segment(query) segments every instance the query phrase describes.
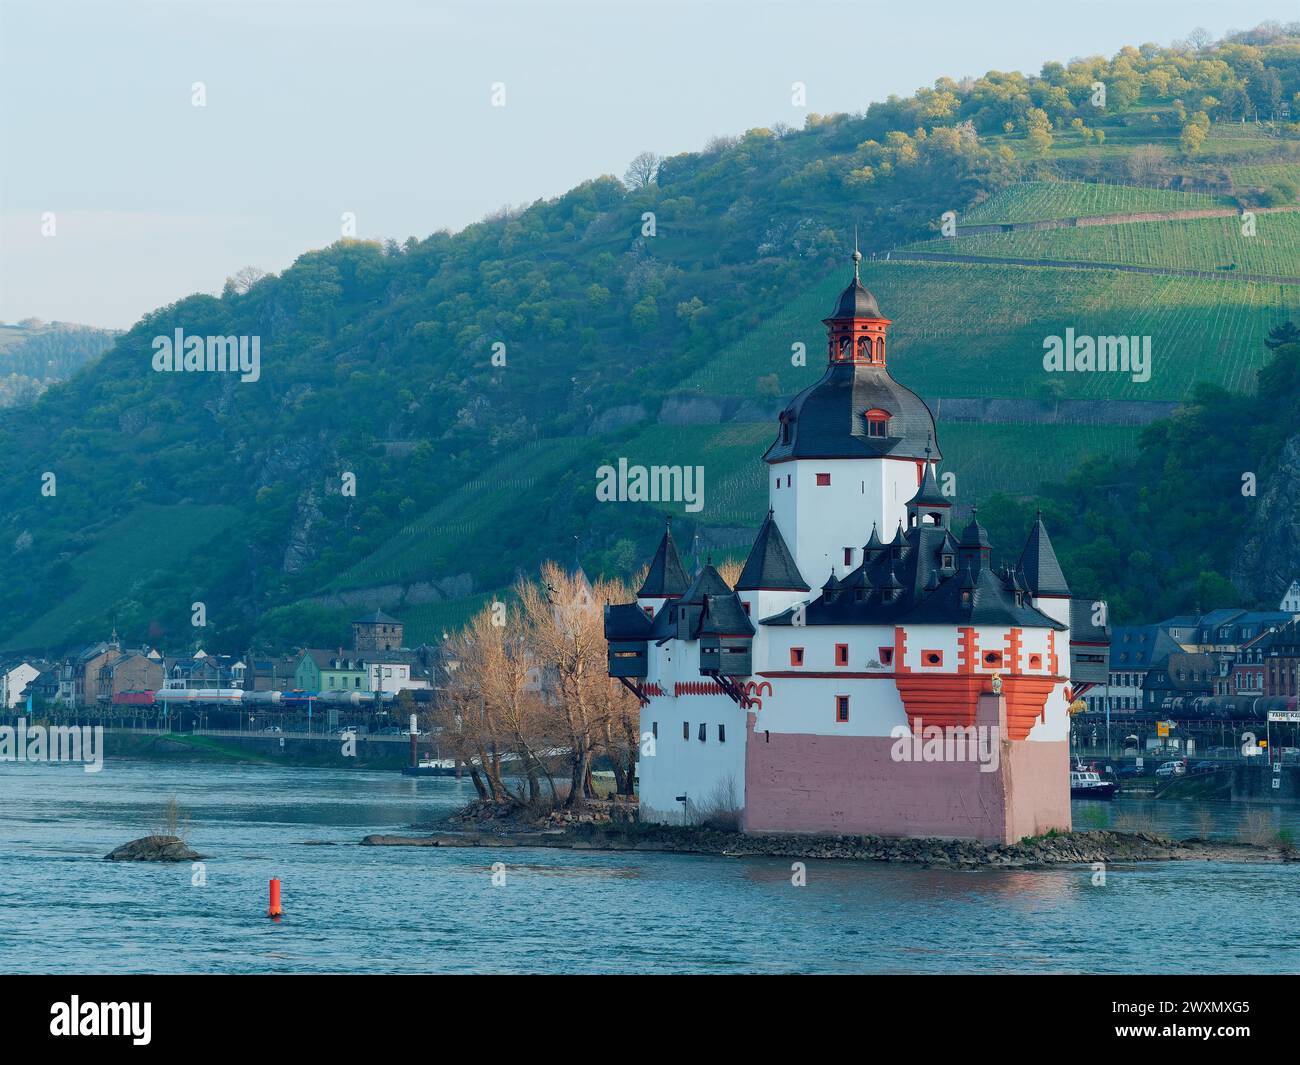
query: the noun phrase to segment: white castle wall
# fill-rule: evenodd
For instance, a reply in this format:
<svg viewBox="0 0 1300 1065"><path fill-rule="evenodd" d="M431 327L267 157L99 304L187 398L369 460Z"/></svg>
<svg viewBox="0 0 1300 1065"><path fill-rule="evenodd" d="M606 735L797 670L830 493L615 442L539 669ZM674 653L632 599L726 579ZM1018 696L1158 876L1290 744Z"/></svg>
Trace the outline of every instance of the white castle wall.
<svg viewBox="0 0 1300 1065"><path fill-rule="evenodd" d="M918 485L916 463L910 460L876 459L803 459L777 463L769 467L769 494L774 516L805 581L814 589L825 583L833 568L842 577L846 571L843 552L846 547L854 550L850 569L861 563L861 552L874 522L883 541L891 540L906 515L906 504L916 493ZM817 485L818 473L830 474L830 485Z"/></svg>

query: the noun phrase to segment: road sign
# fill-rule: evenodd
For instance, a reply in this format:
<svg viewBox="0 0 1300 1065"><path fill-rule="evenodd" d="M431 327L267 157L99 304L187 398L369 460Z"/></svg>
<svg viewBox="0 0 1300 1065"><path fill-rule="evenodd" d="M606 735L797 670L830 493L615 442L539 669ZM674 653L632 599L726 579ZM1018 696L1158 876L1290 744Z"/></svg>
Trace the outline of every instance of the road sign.
<svg viewBox="0 0 1300 1065"><path fill-rule="evenodd" d="M1157 724L1158 737L1168 737L1170 732L1170 724L1166 721L1159 721Z"/></svg>
<svg viewBox="0 0 1300 1065"><path fill-rule="evenodd" d="M1281 722L1300 723L1300 710L1288 710L1284 711L1268 711L1268 721L1273 722Z"/></svg>

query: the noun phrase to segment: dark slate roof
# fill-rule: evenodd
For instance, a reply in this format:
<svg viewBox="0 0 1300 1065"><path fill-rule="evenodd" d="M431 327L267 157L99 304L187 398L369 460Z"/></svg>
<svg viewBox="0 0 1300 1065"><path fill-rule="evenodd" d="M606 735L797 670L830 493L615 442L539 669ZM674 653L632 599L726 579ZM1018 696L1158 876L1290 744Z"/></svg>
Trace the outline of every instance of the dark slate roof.
<svg viewBox="0 0 1300 1065"><path fill-rule="evenodd" d="M1026 585L1035 596L1044 595L1069 596L1069 589L1040 515L1035 521L1016 567L1023 576Z"/></svg>
<svg viewBox="0 0 1300 1065"><path fill-rule="evenodd" d="M845 576L828 581L820 596L803 609L806 625L900 624L905 623L957 625L986 624L1063 630L1065 626L1032 607L1026 594L1017 606L1015 580L1012 574L998 575L982 564L978 556L966 563L960 571L942 565L943 553L951 553L949 531L936 525L920 525L903 532ZM791 625L794 608L762 620L762 624ZM962 592L970 592L970 602L963 602Z"/></svg>
<svg viewBox="0 0 1300 1065"><path fill-rule="evenodd" d="M403 624L398 619L394 618L379 610L377 610L372 613L354 620L353 624L385 624L394 625Z"/></svg>
<svg viewBox="0 0 1300 1065"><path fill-rule="evenodd" d="M759 531L736 586L736 590L770 590L809 591L809 587L803 579L774 519L773 513L771 509Z"/></svg>
<svg viewBox="0 0 1300 1065"><path fill-rule="evenodd" d="M699 631L699 635L753 636L755 630L738 597L733 593L724 596L706 595Z"/></svg>
<svg viewBox="0 0 1300 1065"><path fill-rule="evenodd" d="M607 640L646 640L651 632L651 620L635 602L630 604L606 605L604 609L604 635Z"/></svg>
<svg viewBox="0 0 1300 1065"><path fill-rule="evenodd" d="M1107 625L1095 625L1093 621L1094 613L1093 606L1094 600L1087 597L1074 597L1070 603L1070 642L1099 643L1109 643L1111 639L1111 631Z"/></svg>
<svg viewBox="0 0 1300 1065"><path fill-rule="evenodd" d="M863 286L859 278L855 276L854 280L841 294L837 302L835 310L827 321L850 318L883 318L876 297Z"/></svg>
<svg viewBox="0 0 1300 1065"><path fill-rule="evenodd" d="M710 561L695 577L681 596L681 603L688 603L703 606L705 595L718 596L732 595L732 590L726 583Z"/></svg>
<svg viewBox="0 0 1300 1065"><path fill-rule="evenodd" d="M963 548L988 548L990 545L986 530L973 516L972 519L963 532L958 545Z"/></svg>
<svg viewBox="0 0 1300 1065"><path fill-rule="evenodd" d="M771 463L794 458L854 458L888 456L922 459L935 434L934 418L928 406L917 395L894 380L884 367L859 363L832 362L820 380L794 397L780 416L789 426L789 443L782 443L781 432L765 454L765 461ZM879 409L889 412L888 437L868 437L865 411ZM936 449L933 458L941 458Z"/></svg>
<svg viewBox="0 0 1300 1065"><path fill-rule="evenodd" d="M638 598L661 598L681 595L688 587L689 579L683 567L676 547L671 535L671 527L667 526L651 563L647 576L637 594Z"/></svg>
<svg viewBox="0 0 1300 1065"><path fill-rule="evenodd" d="M934 463L926 462L922 483L916 494L909 502L909 506L919 509L923 509L936 506L951 507L951 501L941 493L934 471Z"/></svg>
<svg viewBox="0 0 1300 1065"><path fill-rule="evenodd" d="M1111 632L1109 663L1111 670L1118 671L1134 669L1148 669L1155 663L1167 658L1171 653L1181 653L1182 647L1159 625L1115 626Z"/></svg>

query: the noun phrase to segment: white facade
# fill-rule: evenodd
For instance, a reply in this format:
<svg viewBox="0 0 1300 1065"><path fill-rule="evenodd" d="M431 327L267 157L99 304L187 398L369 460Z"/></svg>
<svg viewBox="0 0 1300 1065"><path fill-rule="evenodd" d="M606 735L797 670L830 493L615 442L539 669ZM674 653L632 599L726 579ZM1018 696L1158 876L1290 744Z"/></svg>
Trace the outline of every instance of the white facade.
<svg viewBox="0 0 1300 1065"><path fill-rule="evenodd" d="M0 677L0 697L5 708L11 710L15 708L23 701L22 694L27 685L40 675L40 671L29 663L24 661L8 668Z"/></svg>
<svg viewBox="0 0 1300 1065"><path fill-rule="evenodd" d="M888 543L906 517L907 502L917 493L919 464L913 460L871 458L863 459L799 459L773 463L769 468L769 497L775 520L806 582L819 589L833 570L840 575L862 563L862 547L867 541L874 522L881 540Z"/></svg>

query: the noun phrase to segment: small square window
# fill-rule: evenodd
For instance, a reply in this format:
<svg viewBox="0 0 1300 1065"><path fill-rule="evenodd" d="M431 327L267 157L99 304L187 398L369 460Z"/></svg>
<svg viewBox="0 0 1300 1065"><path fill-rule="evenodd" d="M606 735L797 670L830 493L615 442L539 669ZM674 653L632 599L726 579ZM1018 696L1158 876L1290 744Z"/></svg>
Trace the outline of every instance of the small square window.
<svg viewBox="0 0 1300 1065"><path fill-rule="evenodd" d="M747 601L743 601L742 605L746 616L750 616L751 610L751 604Z"/></svg>
<svg viewBox="0 0 1300 1065"><path fill-rule="evenodd" d="M849 662L848 648L848 644L836 644L835 649L835 662L837 666L847 666Z"/></svg>
<svg viewBox="0 0 1300 1065"><path fill-rule="evenodd" d="M921 659L923 666L932 668L941 667L943 664L943 652L940 650L923 650L921 653Z"/></svg>
<svg viewBox="0 0 1300 1065"><path fill-rule="evenodd" d="M830 475L829 473L816 473L816 484L819 486L829 486L831 482Z"/></svg>
<svg viewBox="0 0 1300 1065"><path fill-rule="evenodd" d="M790 665L799 667L804 664L804 648L790 648Z"/></svg>
<svg viewBox="0 0 1300 1065"><path fill-rule="evenodd" d="M1003 661L1002 652L998 651L986 651L983 656L984 665L987 667L1001 667Z"/></svg>
<svg viewBox="0 0 1300 1065"><path fill-rule="evenodd" d="M849 697L844 695L835 696L836 720L839 724L849 721Z"/></svg>
<svg viewBox="0 0 1300 1065"><path fill-rule="evenodd" d="M1038 669L1042 668L1042 658L1041 654L1030 654L1028 660L1029 667L1032 669Z"/></svg>
<svg viewBox="0 0 1300 1065"><path fill-rule="evenodd" d="M642 609L647 616L652 617L653 615L653 608L649 606L644 606Z"/></svg>
<svg viewBox="0 0 1300 1065"><path fill-rule="evenodd" d="M880 661L882 664L887 666L892 664L893 647L879 647L879 653Z"/></svg>
<svg viewBox="0 0 1300 1065"><path fill-rule="evenodd" d="M689 740L690 731L689 722L683 722L683 740Z"/></svg>

